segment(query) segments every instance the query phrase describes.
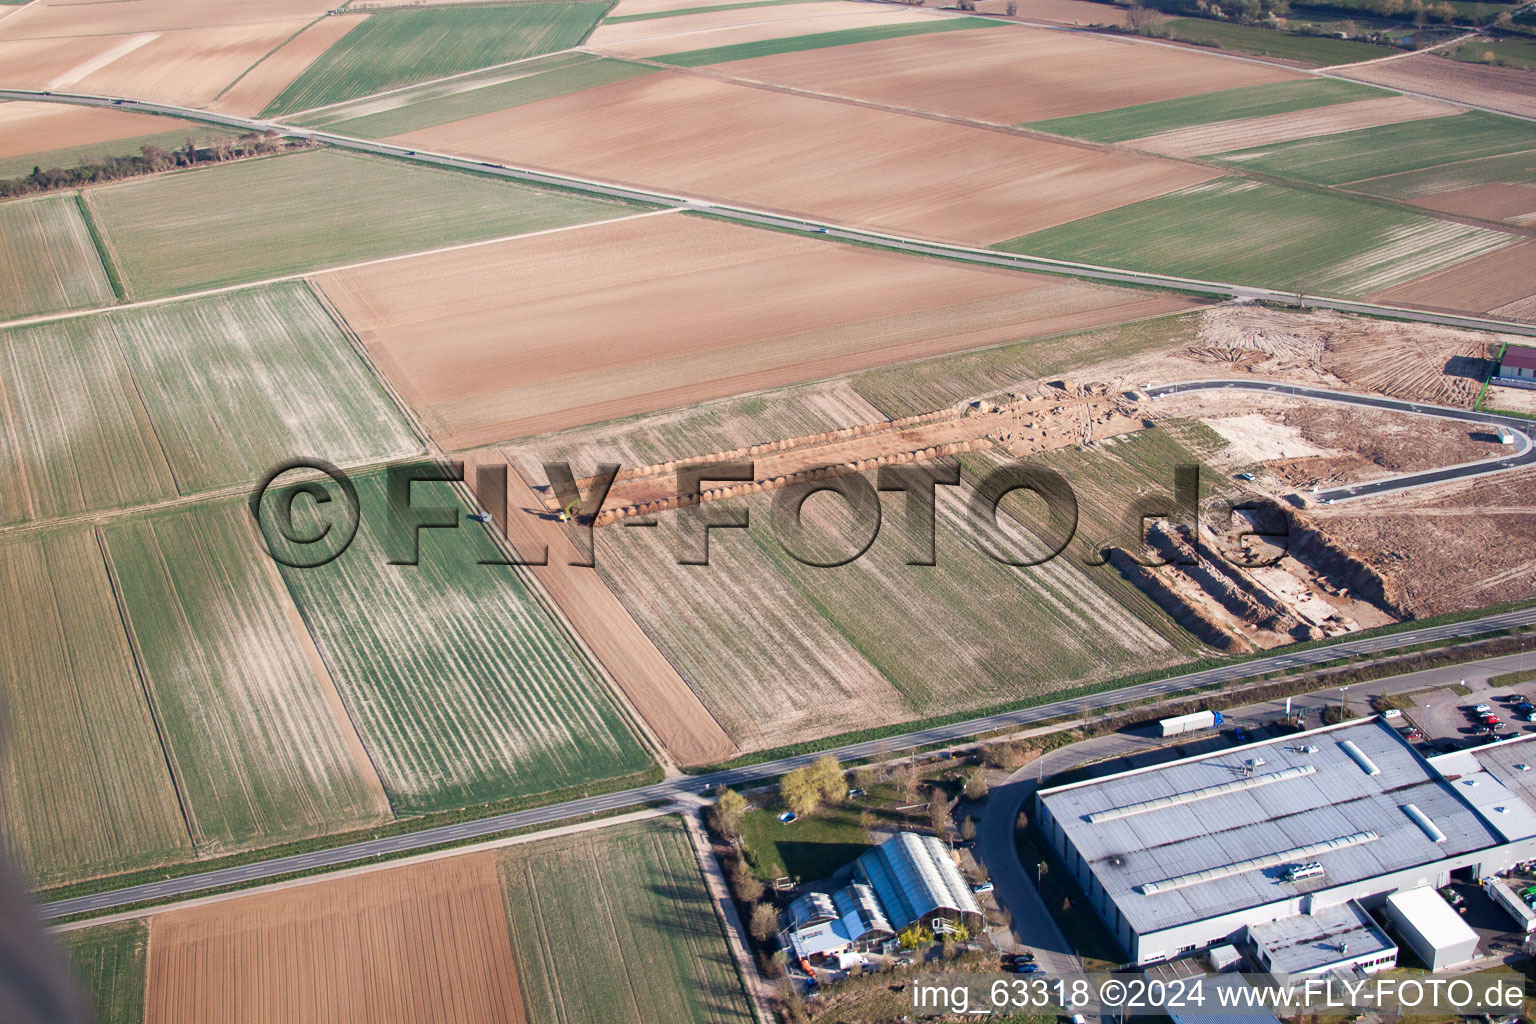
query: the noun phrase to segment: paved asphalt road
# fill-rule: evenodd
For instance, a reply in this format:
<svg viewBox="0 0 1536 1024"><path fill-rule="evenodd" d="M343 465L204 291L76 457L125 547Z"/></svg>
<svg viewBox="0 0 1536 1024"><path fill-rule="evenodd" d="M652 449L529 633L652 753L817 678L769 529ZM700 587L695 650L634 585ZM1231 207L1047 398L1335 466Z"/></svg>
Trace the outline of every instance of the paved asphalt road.
<svg viewBox="0 0 1536 1024"><path fill-rule="evenodd" d="M271 121L215 113L201 109L97 95L9 89L0 90L0 98L107 107L171 116L258 132L273 131L354 150L621 199L712 214L733 221L825 235L832 238L976 264L1087 278L1115 283L1159 287L1221 297L1257 299L1452 326L1536 336L1536 325L1402 308L1229 283L1205 281L978 249L840 226L661 192L627 187L572 175L556 174L500 163L474 160Z"/></svg>
<svg viewBox="0 0 1536 1024"><path fill-rule="evenodd" d="M1536 449L1526 431L1532 427L1530 421L1488 412L1467 410L1376 396L1355 394L1305 386L1247 380L1208 380L1155 386L1146 390L1151 397L1198 390L1233 389L1282 393L1332 402L1508 428L1515 438L1508 452L1498 457L1316 492L1313 498L1330 503L1372 495L1406 490L1436 483L1494 473L1536 463Z"/></svg>
<svg viewBox="0 0 1536 1024"><path fill-rule="evenodd" d="M193 894L205 890L314 868L339 866L381 855L425 848L452 841L490 836L510 829L550 824L582 815L704 792L716 786L756 782L776 777L829 752L846 761L932 744L962 741L978 734L1062 717L1082 715L1095 709L1197 687L1215 685L1278 670L1296 670L1352 655L1379 653L1429 641L1471 637L1536 622L1536 607L1460 622L1278 654L1232 666L1220 667L904 734L710 774L671 779L655 785L265 861L232 867L45 904L40 911L48 919L127 905L141 901Z"/></svg>

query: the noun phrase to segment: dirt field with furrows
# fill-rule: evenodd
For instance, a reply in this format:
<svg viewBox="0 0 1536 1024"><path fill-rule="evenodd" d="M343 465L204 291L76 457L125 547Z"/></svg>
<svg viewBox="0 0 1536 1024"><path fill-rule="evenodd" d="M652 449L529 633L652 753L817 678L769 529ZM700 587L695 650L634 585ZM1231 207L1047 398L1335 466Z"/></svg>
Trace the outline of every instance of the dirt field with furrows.
<svg viewBox="0 0 1536 1024"><path fill-rule="evenodd" d="M494 854L486 853L430 861L165 913L150 919L146 1024L351 1024L522 1024L525 1019Z"/></svg>
<svg viewBox="0 0 1536 1024"><path fill-rule="evenodd" d="M1494 67L1458 61L1429 53L1340 70L1338 75L1364 82L1530 117L1536 117L1536 73L1513 68Z"/></svg>
<svg viewBox="0 0 1536 1024"><path fill-rule="evenodd" d="M648 20L599 25L587 40L587 45L615 55L649 57L685 51L872 26L930 21L937 16L920 8L858 3L847 0L830 0L823 2L712 11Z"/></svg>
<svg viewBox="0 0 1536 1024"><path fill-rule="evenodd" d="M1008 124L1015 124L1176 98L1197 93L1295 79L1296 73L1177 48L1141 44L1108 36L1014 27L980 32L940 33L736 61L720 68L721 72L849 97ZM1100 73L1107 66L1117 69L1114 75Z"/></svg>
<svg viewBox="0 0 1536 1024"><path fill-rule="evenodd" d="M1101 151L829 101L730 84L691 74L663 72L396 137L397 142L671 190L869 227L973 244L989 244L1208 180L1216 172L1143 156ZM991 32L943 33L981 39ZM963 174L955 164L958 153L965 154Z"/></svg>
<svg viewBox="0 0 1536 1024"><path fill-rule="evenodd" d="M1039 21L1070 25L1090 25L1094 24L1124 26L1127 15L1126 9L1109 3L1097 3L1086 0L1017 0L1017 18L1028 21ZM1006 15L1009 0L979 0L976 5L977 12L992 15Z"/></svg>
<svg viewBox="0 0 1536 1024"><path fill-rule="evenodd" d="M667 214L321 276L320 284L445 449L464 448L927 355L1182 308L1189 300L993 270L976 270Z"/></svg>
<svg viewBox="0 0 1536 1024"><path fill-rule="evenodd" d="M610 18L690 9L700 7L720 6L723 0L620 0L609 13Z"/></svg>
<svg viewBox="0 0 1536 1024"><path fill-rule="evenodd" d="M1214 154L1286 141L1353 131L1365 128L1460 113L1462 108L1439 102L1404 96L1390 96L1308 110L1196 126L1128 141L1124 146L1171 157L1187 157Z"/></svg>
<svg viewBox="0 0 1536 1024"><path fill-rule="evenodd" d="M1456 215L1503 221L1520 226L1536 226L1536 184L1495 183L1465 187L1427 195L1413 200L1416 204L1426 208Z"/></svg>
<svg viewBox="0 0 1536 1024"><path fill-rule="evenodd" d="M2 35L9 39L152 32L278 22L319 17L334 4L329 0L271 0L256 6L242 0L136 0L130 3L93 4L67 0L42 0L6 19Z"/></svg>
<svg viewBox="0 0 1536 1024"><path fill-rule="evenodd" d="M108 109L67 106L55 103L15 101L0 103L0 158L45 152L174 130L187 122Z"/></svg>
<svg viewBox="0 0 1536 1024"><path fill-rule="evenodd" d="M259 114L289 84L324 52L350 31L363 23L363 18L327 17L315 22L249 69L209 106L215 110L247 115Z"/></svg>
<svg viewBox="0 0 1536 1024"><path fill-rule="evenodd" d="M1528 322L1536 322L1536 293L1498 307L1490 311L1491 314L1509 320Z"/></svg>
<svg viewBox="0 0 1536 1024"><path fill-rule="evenodd" d="M1531 240L1423 276L1368 296L1368 301L1391 305L1402 305L1435 309L1488 311L1536 294L1536 240Z"/></svg>
<svg viewBox="0 0 1536 1024"><path fill-rule="evenodd" d="M738 749L695 694L593 570L572 565L584 560L555 520L528 514L539 502L520 475L498 451L472 453L465 460L465 480L476 482L480 465L506 470L507 490L505 509L482 494L481 500L506 531L509 541L527 562L546 561L529 568L668 753L682 765L705 764L729 760Z"/></svg>

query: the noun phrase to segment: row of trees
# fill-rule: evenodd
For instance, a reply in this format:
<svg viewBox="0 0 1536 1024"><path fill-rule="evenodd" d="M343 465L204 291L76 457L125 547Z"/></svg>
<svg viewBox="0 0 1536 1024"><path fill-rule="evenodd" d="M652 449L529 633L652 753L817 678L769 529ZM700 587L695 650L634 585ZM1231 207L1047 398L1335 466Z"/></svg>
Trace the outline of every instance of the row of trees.
<svg viewBox="0 0 1536 1024"><path fill-rule="evenodd" d="M848 789L845 774L837 758L827 754L811 764L793 770L782 777L780 784L780 795L786 807L797 815L803 816L810 815L825 802L836 802L847 798Z"/></svg>
<svg viewBox="0 0 1536 1024"><path fill-rule="evenodd" d="M46 169L36 165L28 175L0 181L0 197L10 197L95 184L179 168L272 154L313 145L304 140L286 140L273 133L249 133L235 138L221 138L200 148L190 136L183 146L169 150L157 145L143 145L137 154L89 158L72 167Z"/></svg>

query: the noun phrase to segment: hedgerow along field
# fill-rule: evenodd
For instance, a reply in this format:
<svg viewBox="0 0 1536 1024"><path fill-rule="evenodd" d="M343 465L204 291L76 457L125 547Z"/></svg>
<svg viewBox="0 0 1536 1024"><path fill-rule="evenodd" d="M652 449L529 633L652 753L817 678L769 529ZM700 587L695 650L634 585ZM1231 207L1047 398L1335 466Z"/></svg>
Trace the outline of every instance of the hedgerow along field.
<svg viewBox="0 0 1536 1024"><path fill-rule="evenodd" d="M33 885L42 886L157 865L191 856L193 848L108 577L95 531L74 528L34 533L0 541L0 629L9 656L0 659L0 704L4 710L4 743L0 745L0 843Z"/></svg>
<svg viewBox="0 0 1536 1024"><path fill-rule="evenodd" d="M216 140L235 139L236 132L188 122L178 129L106 141L83 143L65 147L4 157L0 157L0 179L28 176L36 166L45 170L73 167L89 161L112 157L138 155L142 146L154 146L170 150L184 147L189 138L200 148Z"/></svg>
<svg viewBox="0 0 1536 1024"><path fill-rule="evenodd" d="M498 73L496 82L441 95L446 86L422 87L421 97L364 115L338 119L334 116L347 110L381 105L382 101L366 101L328 109L325 115L304 121L337 133L367 138L381 138L432 127L653 73L657 68L631 62L577 53L559 54L524 65Z"/></svg>
<svg viewBox="0 0 1536 1024"><path fill-rule="evenodd" d="M1517 242L1516 235L1444 221L1345 197L1226 177L1002 243L996 248L1018 253L1169 274L1189 278L1264 286L1324 295L1361 296Z"/></svg>
<svg viewBox="0 0 1536 1024"><path fill-rule="evenodd" d="M785 53L834 47L927 33L999 27L999 23L987 19L973 18L936 18L929 21L860 27L831 32L816 33L677 52L652 58L658 62L681 67L696 67Z"/></svg>
<svg viewBox="0 0 1536 1024"><path fill-rule="evenodd" d="M102 530L126 615L199 853L211 855L366 826L389 819L389 806L325 668L258 539L244 500L198 505L104 524Z"/></svg>
<svg viewBox="0 0 1536 1024"><path fill-rule="evenodd" d="M530 1024L618 1020L641 1024L750 1024L754 1019L684 826L676 818L668 817L507 848L499 857L519 983Z"/></svg>
<svg viewBox="0 0 1536 1024"><path fill-rule="evenodd" d="M341 689L397 813L408 814L468 806L583 785L639 772L653 762L560 621L534 595L516 568L479 563L504 559L482 524L469 521L461 498L446 484L415 484L412 499L417 507L447 507L459 513L457 530L422 530L419 565L389 565L396 538L412 536L411 527L391 518L383 473L354 477L361 501L361 529L345 554L319 569L283 568L283 575ZM279 544L266 522L268 544Z"/></svg>
<svg viewBox="0 0 1536 1024"><path fill-rule="evenodd" d="M264 117L314 108L413 84L573 47L582 42L608 8L608 3L594 2L558 3L524 2L500 5L447 5L369 13L364 23L345 35L278 95L260 115Z"/></svg>
<svg viewBox="0 0 1536 1024"><path fill-rule="evenodd" d="M85 1000L90 1020L108 1024L142 1024L144 1018L148 936L144 921L126 921L69 932L59 937L69 969Z"/></svg>
<svg viewBox="0 0 1536 1024"><path fill-rule="evenodd" d="M117 300L73 192L0 202L0 320L76 308L106 306Z"/></svg>
<svg viewBox="0 0 1536 1024"><path fill-rule="evenodd" d="M1481 111L1467 111L1460 114L1368 128L1320 138L1302 139L1222 154L1220 159L1255 171L1319 184L1336 185L1486 156L1496 156L1536 148L1536 123Z"/></svg>
<svg viewBox="0 0 1536 1024"><path fill-rule="evenodd" d="M582 223L630 212L631 207L448 170L327 148L137 179L88 191L88 202L121 264L122 277L134 297L141 299L259 280L379 257L426 250L460 243Z"/></svg>
<svg viewBox="0 0 1536 1024"><path fill-rule="evenodd" d="M256 481L278 462L300 456L317 456L344 466L418 452L422 446L340 330L304 283L289 283L0 331L0 474L0 524L152 502Z"/></svg>
<svg viewBox="0 0 1536 1024"><path fill-rule="evenodd" d="M1126 141L1186 127L1284 113L1391 95L1389 91L1356 83L1325 79L1313 79L1241 87L1092 113L1028 123L1025 127L1070 137L1108 143Z"/></svg>

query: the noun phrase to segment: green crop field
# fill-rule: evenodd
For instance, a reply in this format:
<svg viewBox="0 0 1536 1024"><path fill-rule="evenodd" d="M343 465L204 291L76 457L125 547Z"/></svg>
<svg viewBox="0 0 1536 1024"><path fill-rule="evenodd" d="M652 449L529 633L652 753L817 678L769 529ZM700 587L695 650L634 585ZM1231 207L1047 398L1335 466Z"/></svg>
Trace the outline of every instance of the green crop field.
<svg viewBox="0 0 1536 1024"><path fill-rule="evenodd" d="M52 518L92 510L131 505L176 496L175 482L123 356L99 317L87 317L0 331L0 497L0 523Z"/></svg>
<svg viewBox="0 0 1536 1024"><path fill-rule="evenodd" d="M1390 95L1386 90L1351 82L1314 79L1242 87L1098 112L1029 123L1025 127L1060 135L1107 143L1124 141L1191 126L1277 114Z"/></svg>
<svg viewBox="0 0 1536 1024"><path fill-rule="evenodd" d="M1173 40L1201 44L1223 49L1323 66L1350 63L1395 55L1404 51L1390 47L1324 36L1308 36L1255 26L1196 18L1175 18L1164 23L1159 34Z"/></svg>
<svg viewBox="0 0 1536 1024"><path fill-rule="evenodd" d="M1519 241L1517 236L1440 220L1343 197L1230 178L1219 179L1003 243L998 248L1014 252L1202 279L1305 291L1310 294L1360 296Z"/></svg>
<svg viewBox="0 0 1536 1024"><path fill-rule="evenodd" d="M1476 158L1536 149L1536 123L1479 111L1469 111L1456 115L1388 125L1314 138L1297 140L1221 154L1220 159L1255 171L1321 184L1341 184Z"/></svg>
<svg viewBox="0 0 1536 1024"><path fill-rule="evenodd" d="M1536 72L1536 41L1528 39L1501 38L1496 40L1476 39L1453 48L1448 55L1460 61L1515 68Z"/></svg>
<svg viewBox="0 0 1536 1024"><path fill-rule="evenodd" d="M623 1020L635 1024L752 1024L752 1015L720 923L683 825L673 817L659 819L508 848L501 856L501 871L520 986L530 1024Z"/></svg>
<svg viewBox="0 0 1536 1024"><path fill-rule="evenodd" d="M0 320L75 308L111 305L117 300L73 193L0 202Z"/></svg>
<svg viewBox="0 0 1536 1024"><path fill-rule="evenodd" d="M936 32L989 28L996 28L1002 23L980 18L935 19L930 21L874 26L794 36L678 52L652 58L657 62L684 67L696 67L783 53L834 47Z"/></svg>
<svg viewBox="0 0 1536 1024"><path fill-rule="evenodd" d="M349 343L304 283L291 283L0 331L0 516L0 524L138 504L256 481L278 462L299 456L318 456L345 466L420 451L420 444Z"/></svg>
<svg viewBox="0 0 1536 1024"><path fill-rule="evenodd" d="M435 6L430 8L383 11L366 15L364 23L344 36L301 74L263 112L262 116L305 110L438 78L561 50L580 44L609 7L601 2L551 3L522 2L502 5Z"/></svg>
<svg viewBox="0 0 1536 1024"><path fill-rule="evenodd" d="M428 95L361 116L338 119L334 116L349 109L364 108L367 101L329 109L320 124L337 133L368 138L382 138L423 129L653 73L656 69L645 65L584 54L561 54L518 67L519 74L487 85L438 96Z"/></svg>
<svg viewBox="0 0 1536 1024"><path fill-rule="evenodd" d="M184 147L189 137L200 147L214 140L236 138L237 132L191 122L179 122L166 118L145 119L148 124L180 124L177 128L128 138L92 143L60 149L0 157L0 179L27 176L36 166L43 169L68 168L101 158L138 155L142 146L156 146L169 150Z"/></svg>
<svg viewBox="0 0 1536 1024"><path fill-rule="evenodd" d="M304 282L294 282L110 314L105 319L119 340L166 452L181 494L189 494L259 479L281 460L314 455L340 465L375 462L422 449L388 396Z"/></svg>
<svg viewBox="0 0 1536 1024"><path fill-rule="evenodd" d="M0 630L7 656L0 659L0 702L6 713L4 744L0 744L0 843L32 882L40 886L160 864L191 855L192 845L111 588L96 534L88 528L30 534L0 543Z"/></svg>
<svg viewBox="0 0 1536 1024"><path fill-rule="evenodd" d="M148 928L143 921L127 921L68 932L60 937L70 971L85 997L90 1019L101 1024L142 1024L144 1018L147 971Z"/></svg>
<svg viewBox="0 0 1536 1024"><path fill-rule="evenodd" d="M347 552L321 569L284 569L283 575L331 667L399 814L471 805L589 783L642 770L652 763L584 658L513 567L477 564L501 557L482 526L461 516L457 531L423 530L419 566L389 565L392 538L412 536L408 526L390 517L382 473L358 477L363 526ZM441 506L465 511L457 495L445 484L414 486L416 507Z"/></svg>
<svg viewBox="0 0 1536 1024"><path fill-rule="evenodd" d="M388 807L376 778L350 754L345 735L352 729L334 693L328 707L326 692L331 686L278 575L263 552L244 500L193 507L109 523L102 530L200 854L219 853L372 824L388 818Z"/></svg>
<svg viewBox="0 0 1536 1024"><path fill-rule="evenodd" d="M1416 171L1411 171L1350 183L1351 190L1403 199L1415 199L1430 195L1488 184L1514 183L1528 185L1536 181L1536 149L1518 153L1461 161Z"/></svg>
<svg viewBox="0 0 1536 1024"><path fill-rule="evenodd" d="M625 206L452 171L328 149L189 170L88 190L89 204L120 259L123 277L138 299L298 273L344 263L601 219L627 211Z"/></svg>

